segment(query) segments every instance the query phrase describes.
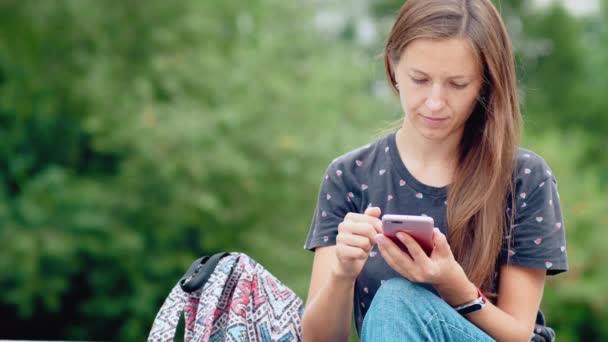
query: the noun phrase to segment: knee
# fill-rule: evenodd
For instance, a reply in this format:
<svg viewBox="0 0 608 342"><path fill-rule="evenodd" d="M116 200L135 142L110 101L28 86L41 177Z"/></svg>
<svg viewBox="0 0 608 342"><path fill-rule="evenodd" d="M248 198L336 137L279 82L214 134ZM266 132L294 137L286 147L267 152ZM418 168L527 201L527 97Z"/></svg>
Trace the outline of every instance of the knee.
<svg viewBox="0 0 608 342"><path fill-rule="evenodd" d="M390 300L393 302L397 299L414 299L429 295L435 295L426 288L422 284L414 283L402 277L395 277L397 278L392 278L384 282L380 287L374 296L374 300Z"/></svg>
<svg viewBox="0 0 608 342"><path fill-rule="evenodd" d="M400 312L417 312L422 309L426 311L434 311L436 306L440 306L443 301L436 293L436 292L430 285L426 284L414 283L402 277L388 279L380 287L373 298L370 309L373 315L377 311L389 311L396 310Z"/></svg>
<svg viewBox="0 0 608 342"><path fill-rule="evenodd" d="M399 332L399 336L404 337L396 340L407 340L416 339L415 335L407 335L416 331L416 334L421 333L427 322L433 318L435 310L435 300L442 300L431 291L426 288L424 284L413 283L406 279L399 277L385 281L380 287L373 298L371 305L363 321L363 336L367 337L363 340L384 340L376 337L383 336L388 331Z"/></svg>

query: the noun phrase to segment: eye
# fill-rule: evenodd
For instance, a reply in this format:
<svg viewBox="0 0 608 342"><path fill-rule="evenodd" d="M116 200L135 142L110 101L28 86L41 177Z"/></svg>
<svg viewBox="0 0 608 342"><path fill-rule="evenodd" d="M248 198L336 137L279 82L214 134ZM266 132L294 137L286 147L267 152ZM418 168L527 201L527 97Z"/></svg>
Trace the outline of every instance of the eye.
<svg viewBox="0 0 608 342"><path fill-rule="evenodd" d="M463 84L451 82L453 83L451 83L452 87L453 87L457 89L463 89L467 87L469 85L467 84Z"/></svg>
<svg viewBox="0 0 608 342"><path fill-rule="evenodd" d="M427 82L428 80L425 78L420 78L410 77L413 83L418 84L423 84Z"/></svg>

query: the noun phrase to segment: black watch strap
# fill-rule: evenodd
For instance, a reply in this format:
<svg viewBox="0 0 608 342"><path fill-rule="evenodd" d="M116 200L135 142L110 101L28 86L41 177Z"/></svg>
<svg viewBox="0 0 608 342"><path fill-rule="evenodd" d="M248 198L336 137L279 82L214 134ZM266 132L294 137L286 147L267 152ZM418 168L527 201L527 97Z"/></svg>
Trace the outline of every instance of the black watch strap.
<svg viewBox="0 0 608 342"><path fill-rule="evenodd" d="M464 316L468 315L474 312L481 310L486 305L487 301L486 297L483 294L479 289L477 289L479 297L474 300L470 302L466 303L454 308L458 313Z"/></svg>

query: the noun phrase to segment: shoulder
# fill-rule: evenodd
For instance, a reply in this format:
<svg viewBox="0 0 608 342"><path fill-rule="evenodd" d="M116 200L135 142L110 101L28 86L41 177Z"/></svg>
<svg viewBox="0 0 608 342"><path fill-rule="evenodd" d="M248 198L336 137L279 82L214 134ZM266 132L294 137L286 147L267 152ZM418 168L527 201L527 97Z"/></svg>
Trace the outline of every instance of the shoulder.
<svg viewBox="0 0 608 342"><path fill-rule="evenodd" d="M540 191L540 189L557 186L557 181L551 169L545 159L533 151L521 147L517 149L516 164L513 177L514 181L515 191L522 196L529 196L533 193ZM547 187L543 186L548 185Z"/></svg>
<svg viewBox="0 0 608 342"><path fill-rule="evenodd" d="M373 165L377 163L380 158L386 158L388 149L389 147L388 140L394 133L385 135L363 146L361 146L339 156L332 160L327 169L327 173L348 174L353 174L359 170L364 171L370 169Z"/></svg>
<svg viewBox="0 0 608 342"><path fill-rule="evenodd" d="M544 158L532 151L524 148L519 147L516 152L516 164L514 172L514 178L517 180L522 179L543 181L543 179L554 178L553 173Z"/></svg>

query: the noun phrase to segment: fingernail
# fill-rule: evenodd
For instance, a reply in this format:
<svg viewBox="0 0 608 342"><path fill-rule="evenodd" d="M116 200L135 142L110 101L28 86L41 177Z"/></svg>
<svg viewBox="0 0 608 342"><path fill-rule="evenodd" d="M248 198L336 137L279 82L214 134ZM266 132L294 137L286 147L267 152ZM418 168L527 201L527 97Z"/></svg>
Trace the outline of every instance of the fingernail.
<svg viewBox="0 0 608 342"><path fill-rule="evenodd" d="M405 234L400 232L399 232L396 234L399 239L399 240L403 241L405 238Z"/></svg>
<svg viewBox="0 0 608 342"><path fill-rule="evenodd" d="M374 239L376 243L380 244L384 243L384 238L382 234L379 234L375 235Z"/></svg>

